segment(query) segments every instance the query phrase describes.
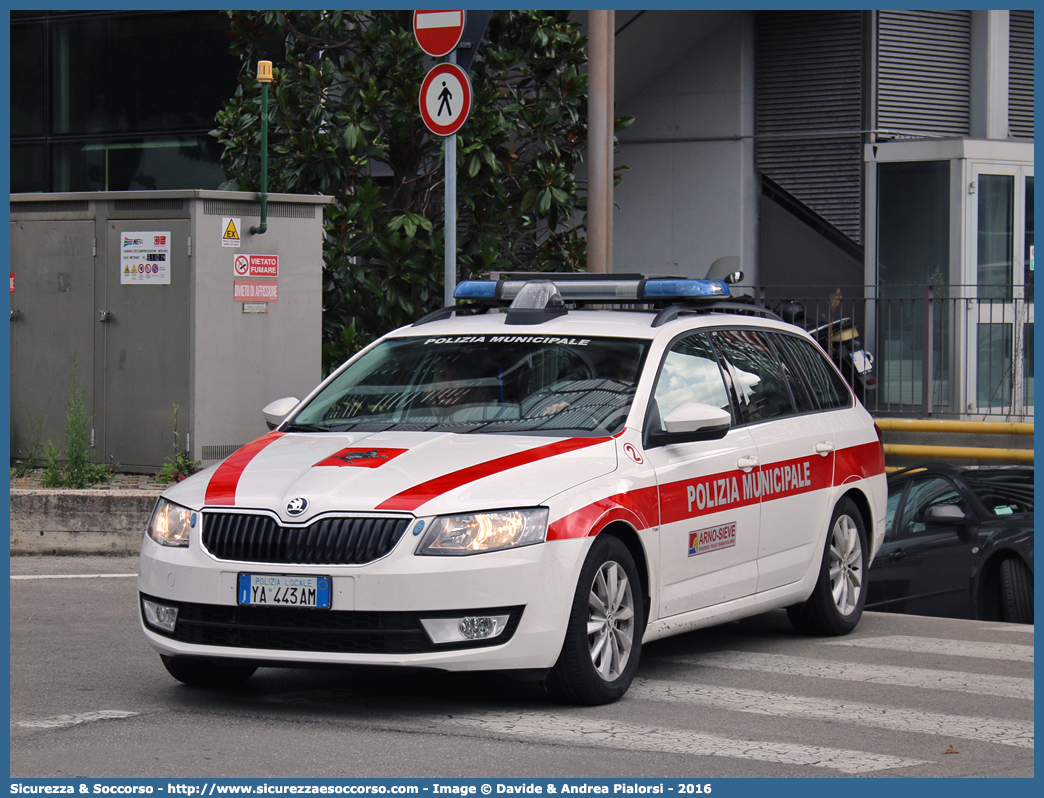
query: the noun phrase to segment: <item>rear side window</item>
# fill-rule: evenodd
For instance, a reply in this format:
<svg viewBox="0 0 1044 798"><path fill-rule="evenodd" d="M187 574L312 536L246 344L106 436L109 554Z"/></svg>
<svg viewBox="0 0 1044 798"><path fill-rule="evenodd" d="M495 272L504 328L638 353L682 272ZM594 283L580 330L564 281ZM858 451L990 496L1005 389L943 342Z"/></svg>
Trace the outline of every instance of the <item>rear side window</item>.
<svg viewBox="0 0 1044 798"><path fill-rule="evenodd" d="M852 403L850 391L843 379L832 366L822 351L810 341L790 335L774 334L775 339L785 351L791 355L798 371L804 375L805 380L820 408L825 409L848 407Z"/></svg>
<svg viewBox="0 0 1044 798"><path fill-rule="evenodd" d="M760 332L753 330L731 330L714 332L711 337L722 358L725 371L732 383L738 403L741 423L756 422L794 414L796 410L787 382L787 375L772 345Z"/></svg>

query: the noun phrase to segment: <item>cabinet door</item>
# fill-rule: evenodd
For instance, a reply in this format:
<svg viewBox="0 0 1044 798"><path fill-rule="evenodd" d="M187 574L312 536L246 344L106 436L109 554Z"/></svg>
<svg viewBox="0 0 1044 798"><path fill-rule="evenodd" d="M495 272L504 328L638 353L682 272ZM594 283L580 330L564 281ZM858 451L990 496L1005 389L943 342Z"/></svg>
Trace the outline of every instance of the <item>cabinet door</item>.
<svg viewBox="0 0 1044 798"><path fill-rule="evenodd" d="M42 421L41 442L53 441L56 447L61 447L65 433L66 404L70 398L72 358L75 354L77 378L88 415L95 415L94 366L95 362L96 294L93 248L94 220L59 220L10 222L11 271L14 287L10 297L11 453L12 458L26 457L33 442L33 422Z"/></svg>
<svg viewBox="0 0 1044 798"><path fill-rule="evenodd" d="M98 260L105 292L98 309L110 312L106 322L94 325L103 331L104 372L104 449L106 462L128 467L157 467L174 452L174 407L179 406L180 447L185 448L189 409L190 340L192 320L189 313L191 280L188 246L189 220L151 220L109 220L106 224L106 252ZM139 275L130 275L127 270L141 267Z"/></svg>

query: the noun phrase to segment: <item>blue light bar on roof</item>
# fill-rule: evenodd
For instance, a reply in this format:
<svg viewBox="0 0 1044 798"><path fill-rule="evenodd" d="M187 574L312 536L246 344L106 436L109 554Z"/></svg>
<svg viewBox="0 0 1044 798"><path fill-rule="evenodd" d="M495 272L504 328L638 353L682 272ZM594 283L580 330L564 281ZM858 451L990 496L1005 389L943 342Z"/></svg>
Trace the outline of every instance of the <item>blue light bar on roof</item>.
<svg viewBox="0 0 1044 798"><path fill-rule="evenodd" d="M714 298L723 298L731 296L727 284L720 280L709 279L653 278L645 281L643 293L644 298L655 299Z"/></svg>
<svg viewBox="0 0 1044 798"><path fill-rule="evenodd" d="M582 274L571 280L568 275L555 275L553 280L563 300L597 302L606 304L725 299L730 297L729 287L722 280L667 277L643 278L639 276L615 278L610 275L604 277ZM456 299L510 303L530 280L520 279L499 280L484 280L464 281L458 284L454 293ZM547 279L534 275L533 280Z"/></svg>
<svg viewBox="0 0 1044 798"><path fill-rule="evenodd" d="M488 280L480 281L472 280L474 281L463 281L457 284L454 294L454 298L459 299L492 299L496 298L496 292L497 282Z"/></svg>

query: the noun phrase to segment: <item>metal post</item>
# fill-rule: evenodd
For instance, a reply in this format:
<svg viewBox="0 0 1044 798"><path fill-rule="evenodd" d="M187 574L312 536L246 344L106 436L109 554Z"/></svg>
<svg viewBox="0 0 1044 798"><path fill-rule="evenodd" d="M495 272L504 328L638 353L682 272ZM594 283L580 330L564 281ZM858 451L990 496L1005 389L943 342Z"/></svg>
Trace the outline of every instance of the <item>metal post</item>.
<svg viewBox="0 0 1044 798"><path fill-rule="evenodd" d="M588 175L587 238L587 272L607 273L607 244L608 232L606 222L609 217L609 201L606 168L611 156L606 150L606 142L611 139L611 131L607 131L610 102L607 71L609 30L609 12L604 10L592 10L588 16L589 37L588 154L589 160Z"/></svg>
<svg viewBox="0 0 1044 798"><path fill-rule="evenodd" d="M258 61L258 80L261 84L262 91L261 100L261 130L260 175L260 225L249 229L251 234L264 234L267 229L267 180L268 102L268 85L272 80L272 61Z"/></svg>
<svg viewBox="0 0 1044 798"><path fill-rule="evenodd" d="M456 157L457 135L453 134L444 138L445 195L444 204L444 307L455 305L454 292L457 279L456 258L456 225L457 221L456 196L456 182L457 178ZM447 56L447 62L456 64L456 51L454 50Z"/></svg>
<svg viewBox="0 0 1044 798"><path fill-rule="evenodd" d="M931 417L933 413L933 393L932 386L933 364L933 286L924 286L923 296L924 300L924 337L922 363L922 411L925 418Z"/></svg>

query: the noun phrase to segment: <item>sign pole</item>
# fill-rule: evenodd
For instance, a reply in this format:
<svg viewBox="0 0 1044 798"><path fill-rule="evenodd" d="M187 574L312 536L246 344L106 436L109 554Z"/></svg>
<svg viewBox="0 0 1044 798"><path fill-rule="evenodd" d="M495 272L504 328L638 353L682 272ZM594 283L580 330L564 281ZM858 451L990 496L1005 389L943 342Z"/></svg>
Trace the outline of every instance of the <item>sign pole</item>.
<svg viewBox="0 0 1044 798"><path fill-rule="evenodd" d="M454 133L444 138L444 149L445 187L444 210L445 221L444 226L444 307L455 305L454 292L457 279L456 256L457 247L456 236L457 209L456 202L456 182L457 176L456 153L457 135ZM456 50L449 52L447 59L449 63L456 64Z"/></svg>

